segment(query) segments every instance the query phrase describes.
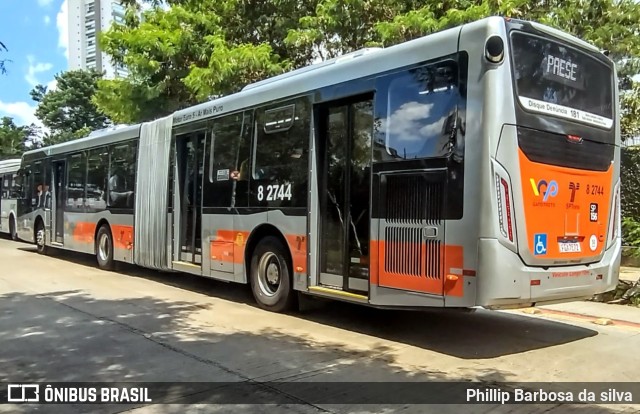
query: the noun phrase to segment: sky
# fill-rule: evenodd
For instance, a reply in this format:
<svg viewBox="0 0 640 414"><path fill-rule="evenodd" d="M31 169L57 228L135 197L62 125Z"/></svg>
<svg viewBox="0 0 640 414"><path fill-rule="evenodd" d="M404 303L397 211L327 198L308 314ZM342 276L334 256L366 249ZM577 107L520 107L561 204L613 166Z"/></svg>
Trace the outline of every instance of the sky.
<svg viewBox="0 0 640 414"><path fill-rule="evenodd" d="M17 125L28 125L32 123L41 125L34 115L36 106L29 93L36 84L47 85L50 89L55 87L54 75L67 69L68 49L67 0L0 0L0 40L9 50L0 52L0 59L10 59L5 64L7 75L0 75L0 117L7 116L12 117Z"/></svg>

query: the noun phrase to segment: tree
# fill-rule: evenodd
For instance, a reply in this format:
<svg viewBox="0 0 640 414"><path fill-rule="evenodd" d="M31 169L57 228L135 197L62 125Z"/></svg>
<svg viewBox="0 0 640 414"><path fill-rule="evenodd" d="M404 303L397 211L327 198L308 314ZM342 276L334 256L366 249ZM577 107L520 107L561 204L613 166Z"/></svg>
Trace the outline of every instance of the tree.
<svg viewBox="0 0 640 414"><path fill-rule="evenodd" d="M43 138L43 145L49 145L78 138L88 135L91 131L104 128L110 124L104 113L100 111L92 101L97 89L97 82L103 75L95 71L73 70L54 75L57 82L57 89L49 92L44 85L38 85L30 92L32 99L38 103L35 115L49 131Z"/></svg>
<svg viewBox="0 0 640 414"><path fill-rule="evenodd" d="M460 24L492 15L502 15L536 20L569 32L610 51L620 70L620 84L623 90L623 137L637 135L640 130L638 102L639 89L629 76L639 71L637 22L640 6L633 0L596 0L587 3L581 0L530 2L526 0L326 0L301 1L297 0L145 0L154 7L139 17L138 1L125 0L130 7L124 24L114 26L100 37L103 48L118 63L129 67L132 76L125 79L101 80L95 101L100 108L117 122L136 122L152 119L211 98L240 90L244 85L287 70L300 67L318 59L326 59L369 46L388 46Z"/></svg>
<svg viewBox="0 0 640 414"><path fill-rule="evenodd" d="M7 60L2 59L1 61L0 59L0 74L5 74L6 72L6 68L5 64ZM3 44L0 40L0 52L4 51L7 52L8 50L4 43Z"/></svg>
<svg viewBox="0 0 640 414"><path fill-rule="evenodd" d="M2 117L0 120L0 159L15 158L20 156L25 150L27 145L33 136L36 129L35 125L27 126L17 126L11 117Z"/></svg>
<svg viewBox="0 0 640 414"><path fill-rule="evenodd" d="M527 0L436 0L419 1L379 0L320 0L315 14L301 18L299 27L291 29L285 43L307 50L312 50L320 57L331 57L350 52L365 46L388 46L492 15L500 15L537 21L565 31L608 51L618 67L621 93L622 123L622 139L640 135L640 86L630 78L640 72L640 31L637 23L640 19L640 4L633 0L595 0L588 2L581 0L550 0L534 2Z"/></svg>
<svg viewBox="0 0 640 414"><path fill-rule="evenodd" d="M117 64L123 64L129 69L130 77L123 79L100 81L95 103L114 121L129 123L152 119L211 98L240 90L244 85L304 64L308 60L304 53L294 53L284 41L289 30L297 25L301 17L313 12L317 1L281 0L273 1L251 0L173 0L166 2L172 7L167 10L155 7L139 16L132 5L128 11L124 24L116 24L101 35L101 45Z"/></svg>

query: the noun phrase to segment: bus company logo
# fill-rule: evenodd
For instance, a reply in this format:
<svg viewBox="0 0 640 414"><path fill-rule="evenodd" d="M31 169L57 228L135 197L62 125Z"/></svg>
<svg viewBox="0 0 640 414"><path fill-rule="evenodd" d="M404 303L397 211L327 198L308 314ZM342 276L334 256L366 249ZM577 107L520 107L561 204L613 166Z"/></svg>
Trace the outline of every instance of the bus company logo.
<svg viewBox="0 0 640 414"><path fill-rule="evenodd" d="M570 203L574 203L576 191L580 189L580 183L570 182L569 185L569 189L571 193L570 198Z"/></svg>
<svg viewBox="0 0 640 414"><path fill-rule="evenodd" d="M557 196L559 189L558 183L554 179L548 182L545 180L540 180L537 182L531 177L530 181L534 195L538 197L542 196L543 202L547 202L549 198Z"/></svg>

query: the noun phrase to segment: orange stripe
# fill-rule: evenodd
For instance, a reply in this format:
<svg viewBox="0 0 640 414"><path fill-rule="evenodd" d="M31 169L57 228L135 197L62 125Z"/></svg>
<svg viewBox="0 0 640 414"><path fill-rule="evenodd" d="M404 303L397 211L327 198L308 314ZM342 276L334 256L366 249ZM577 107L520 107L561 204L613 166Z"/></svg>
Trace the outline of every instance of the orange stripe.
<svg viewBox="0 0 640 414"><path fill-rule="evenodd" d="M216 230L214 238L210 243L210 251L211 259L214 260L239 264L243 263L245 254L246 242L249 236L249 232L244 231L222 230ZM305 273L307 270L307 238L303 235L287 234L285 237L291 253L293 267L293 271L297 273Z"/></svg>
<svg viewBox="0 0 640 414"><path fill-rule="evenodd" d="M291 252L294 273L307 273L307 237L303 235L285 235L288 244Z"/></svg>
<svg viewBox="0 0 640 414"><path fill-rule="evenodd" d="M127 225L111 225L112 235L115 248L131 250L133 247L133 236L134 230L133 226Z"/></svg>
<svg viewBox="0 0 640 414"><path fill-rule="evenodd" d="M390 263L392 267L398 268L402 261L408 258L412 260L417 259L413 256L417 250L415 245L411 243L394 243L390 245L381 240L371 240L370 245L371 262L370 271L370 283L378 285L401 289L449 296L464 297L464 278L460 277L455 280L448 280L446 276L452 268L463 269L463 247L456 245L445 245L440 247L439 254L444 257L443 269L443 278L425 277L426 270L424 260L420 262L420 276L389 272L384 269L387 249L393 253L395 257L394 262ZM426 245L420 245L423 257L434 252L427 251Z"/></svg>
<svg viewBox="0 0 640 414"><path fill-rule="evenodd" d="M84 243L93 244L96 228L96 224L88 222L77 222L74 226L72 236L75 241Z"/></svg>
<svg viewBox="0 0 640 414"><path fill-rule="evenodd" d="M245 232L229 230L218 230L210 244L210 256L212 260L237 263L238 264L243 264L244 250L249 233Z"/></svg>
<svg viewBox="0 0 640 414"><path fill-rule="evenodd" d="M133 246L133 226L127 225L110 225L114 246L115 248L124 249L131 249ZM96 223L90 222L77 222L74 226L72 236L75 241L83 243L92 244L95 242Z"/></svg>

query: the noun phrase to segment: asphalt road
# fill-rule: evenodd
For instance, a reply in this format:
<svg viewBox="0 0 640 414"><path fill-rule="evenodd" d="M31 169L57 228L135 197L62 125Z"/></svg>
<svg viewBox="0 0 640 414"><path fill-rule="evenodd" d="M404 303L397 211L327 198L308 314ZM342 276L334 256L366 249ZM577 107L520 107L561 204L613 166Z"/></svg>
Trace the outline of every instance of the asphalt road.
<svg viewBox="0 0 640 414"><path fill-rule="evenodd" d="M620 405L598 406L549 404L527 405L442 405L436 406L369 404L376 396L358 389L357 381L439 381L525 382L530 381L640 382L640 330L630 327L600 326L579 320L553 320L551 316L525 315L518 311L500 312L479 310L473 313L429 311L415 312L379 310L336 302L322 302L305 311L288 315L274 314L256 308L248 287L180 274L155 272L124 265L116 272L98 271L91 256L62 252L40 257L32 246L0 239L0 382L59 381L178 382L168 397L173 404L87 405L0 405L0 412L137 412L166 413L179 412L392 413L488 413L546 413L636 412L637 406ZM221 394L208 383L223 381L253 383L267 381L308 382L299 388L278 389L270 386L251 388L246 401L237 396L234 405L224 404L212 405ZM342 404L345 394L363 392L357 404ZM373 393L397 393L399 388L381 384ZM326 385L331 381L355 382L351 385ZM268 405L247 404L256 400L272 403Z"/></svg>

